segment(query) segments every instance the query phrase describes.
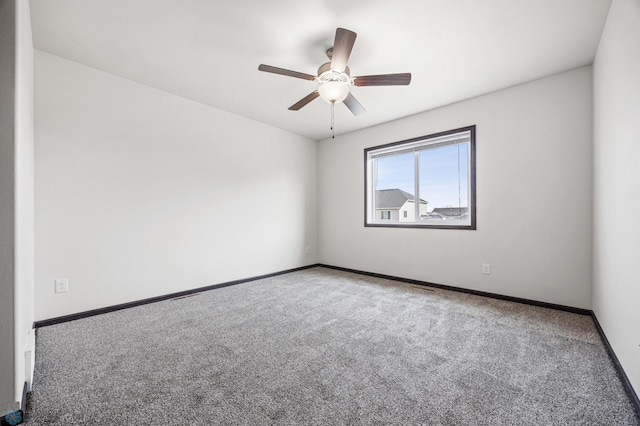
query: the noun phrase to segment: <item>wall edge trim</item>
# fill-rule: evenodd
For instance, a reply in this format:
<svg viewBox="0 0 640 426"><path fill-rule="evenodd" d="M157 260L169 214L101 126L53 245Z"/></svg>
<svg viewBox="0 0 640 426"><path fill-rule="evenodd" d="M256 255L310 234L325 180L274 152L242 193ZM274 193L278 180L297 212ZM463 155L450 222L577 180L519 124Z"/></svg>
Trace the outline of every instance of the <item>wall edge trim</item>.
<svg viewBox="0 0 640 426"><path fill-rule="evenodd" d="M225 282L187 290L162 295L109 306L51 318L33 322L33 328L39 328L90 317L107 313L171 299L178 297L231 286L294 272L312 268L318 266L315 264L304 266L280 271L252 277Z"/></svg>
<svg viewBox="0 0 640 426"><path fill-rule="evenodd" d="M615 369L635 411L636 417L640 422L640 400L620 362L608 340L594 312L592 312L592 318L596 328L611 360Z"/></svg>
<svg viewBox="0 0 640 426"><path fill-rule="evenodd" d="M357 270L335 266L322 264L316 266L352 273L397 281L418 285L453 291L502 300L541 307L584 315L591 316L592 310L569 306L510 296L476 290L441 284L400 277Z"/></svg>

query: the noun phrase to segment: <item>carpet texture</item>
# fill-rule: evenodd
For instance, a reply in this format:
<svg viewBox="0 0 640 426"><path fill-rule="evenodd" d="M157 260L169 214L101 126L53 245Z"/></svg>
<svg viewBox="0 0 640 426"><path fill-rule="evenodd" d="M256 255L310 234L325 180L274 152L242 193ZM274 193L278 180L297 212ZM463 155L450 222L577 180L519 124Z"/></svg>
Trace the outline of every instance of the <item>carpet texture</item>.
<svg viewBox="0 0 640 426"><path fill-rule="evenodd" d="M261 424L515 425L640 425L590 317L438 289L430 290L403 283L321 268L316 268L211 291L173 301L166 301L38 329L34 384L26 423L30 425L172 425Z"/></svg>

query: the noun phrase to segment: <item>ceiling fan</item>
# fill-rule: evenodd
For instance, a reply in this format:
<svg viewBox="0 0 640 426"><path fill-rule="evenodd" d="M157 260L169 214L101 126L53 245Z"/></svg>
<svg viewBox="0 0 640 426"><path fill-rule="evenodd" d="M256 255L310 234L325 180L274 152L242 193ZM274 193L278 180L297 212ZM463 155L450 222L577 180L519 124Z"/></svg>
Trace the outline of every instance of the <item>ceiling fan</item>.
<svg viewBox="0 0 640 426"><path fill-rule="evenodd" d="M411 73L387 74L351 77L347 62L351 53L357 34L347 29L337 28L335 36L334 46L325 52L331 61L321 65L318 70L317 76L262 64L257 68L261 71L293 77L317 82L319 85L317 89L288 108L290 110L297 111L319 97L332 105L343 102L356 117L366 111L350 91L350 86L376 86L409 85L411 78Z"/></svg>

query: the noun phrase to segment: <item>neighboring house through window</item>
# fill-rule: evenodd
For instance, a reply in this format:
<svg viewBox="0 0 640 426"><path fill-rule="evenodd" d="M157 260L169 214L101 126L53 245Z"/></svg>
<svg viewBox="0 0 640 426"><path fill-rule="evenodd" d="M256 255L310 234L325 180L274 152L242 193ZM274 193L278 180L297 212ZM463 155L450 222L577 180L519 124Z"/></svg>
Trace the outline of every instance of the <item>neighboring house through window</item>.
<svg viewBox="0 0 640 426"><path fill-rule="evenodd" d="M376 210L381 212L380 216L382 220L403 223L415 221L415 201L413 195L397 188L393 189L389 189L376 191ZM420 214L427 214L427 201L420 199Z"/></svg>
<svg viewBox="0 0 640 426"><path fill-rule="evenodd" d="M476 229L475 204L475 126L467 127L365 149L366 197L366 211L365 226L395 226L435 228Z"/></svg>

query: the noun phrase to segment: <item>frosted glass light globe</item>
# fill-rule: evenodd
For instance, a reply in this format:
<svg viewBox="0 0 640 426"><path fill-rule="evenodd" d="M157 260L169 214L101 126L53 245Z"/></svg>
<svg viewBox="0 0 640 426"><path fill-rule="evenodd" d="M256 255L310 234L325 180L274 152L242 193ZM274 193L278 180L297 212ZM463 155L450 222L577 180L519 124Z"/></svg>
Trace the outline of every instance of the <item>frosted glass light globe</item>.
<svg viewBox="0 0 640 426"><path fill-rule="evenodd" d="M348 96L349 92L349 88L347 84L343 82L337 81L328 81L320 85L318 90L320 97L324 100L329 103L337 103L341 102Z"/></svg>

